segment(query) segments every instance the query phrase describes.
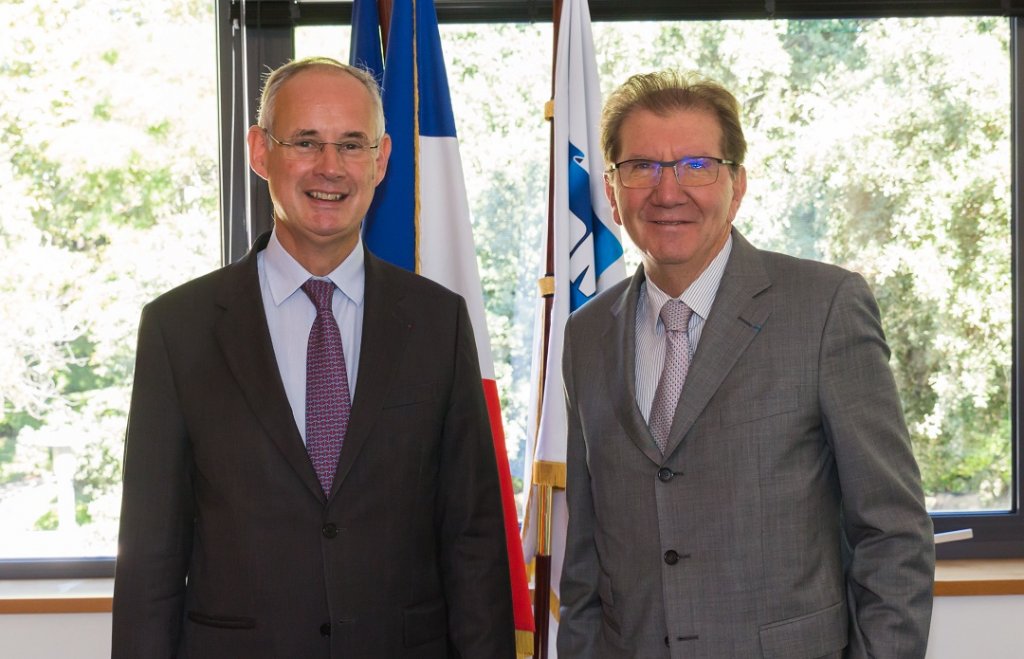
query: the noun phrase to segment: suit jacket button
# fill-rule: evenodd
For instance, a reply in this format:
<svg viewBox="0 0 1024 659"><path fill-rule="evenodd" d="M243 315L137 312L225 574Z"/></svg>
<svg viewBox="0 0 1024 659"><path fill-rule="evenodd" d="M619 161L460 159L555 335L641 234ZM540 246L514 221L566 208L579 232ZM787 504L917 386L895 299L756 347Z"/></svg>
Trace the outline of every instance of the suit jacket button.
<svg viewBox="0 0 1024 659"><path fill-rule="evenodd" d="M335 538L338 534L338 530L337 526L333 523L328 523L323 526L322 530L322 534L327 538L331 539Z"/></svg>
<svg viewBox="0 0 1024 659"><path fill-rule="evenodd" d="M664 482L668 482L674 478L675 474L671 469L665 468L661 468L658 472L658 477L660 481Z"/></svg>
<svg viewBox="0 0 1024 659"><path fill-rule="evenodd" d="M320 634L325 637L329 637L331 634L331 626L329 623L325 623L320 626Z"/></svg>
<svg viewBox="0 0 1024 659"><path fill-rule="evenodd" d="M667 550L664 555L664 562L669 565L675 565L679 560L679 554L674 550Z"/></svg>

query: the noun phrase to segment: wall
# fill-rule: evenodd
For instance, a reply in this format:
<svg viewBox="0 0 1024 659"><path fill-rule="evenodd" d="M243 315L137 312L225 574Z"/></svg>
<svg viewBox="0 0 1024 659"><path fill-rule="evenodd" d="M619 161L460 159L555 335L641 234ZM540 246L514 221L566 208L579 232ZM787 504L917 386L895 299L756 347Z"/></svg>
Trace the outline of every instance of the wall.
<svg viewBox="0 0 1024 659"><path fill-rule="evenodd" d="M0 615L0 656L4 659L110 659L110 643L111 617L109 613L89 613L85 614L10 614Z"/></svg>
<svg viewBox="0 0 1024 659"><path fill-rule="evenodd" d="M939 597L935 602L930 647L926 659L962 659L966 657L977 657L987 659L1019 659L1024 656L1024 638L1020 630L1024 615L1024 596L959 597ZM110 614L86 614L20 615L0 615L0 655L5 659L108 659L110 655Z"/></svg>

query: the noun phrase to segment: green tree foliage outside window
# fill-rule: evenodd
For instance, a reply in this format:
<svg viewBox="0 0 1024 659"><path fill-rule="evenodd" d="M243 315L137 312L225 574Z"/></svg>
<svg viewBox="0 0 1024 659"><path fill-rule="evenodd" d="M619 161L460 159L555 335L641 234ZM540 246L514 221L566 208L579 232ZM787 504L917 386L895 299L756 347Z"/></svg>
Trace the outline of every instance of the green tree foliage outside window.
<svg viewBox="0 0 1024 659"><path fill-rule="evenodd" d="M791 254L840 264L864 274L876 291L911 434L932 510L1007 510L1011 478L1011 421L1012 300L1010 204L1010 86L1009 25L1005 19L928 18L871 20L600 23L593 25L598 64L605 93L632 73L669 67L697 70L728 85L741 100L750 148L748 162L750 189L736 225L758 244ZM444 26L446 54L467 174L495 353L507 365L500 371L509 452L527 447L531 341L521 339L535 308L535 277L542 272L543 182L536 175L547 170L546 127L540 123L540 108L550 93L547 75L532 87L518 73L525 68L549 66L550 40L549 25ZM511 455L513 469L529 460L521 453ZM638 263L627 242L627 261Z"/></svg>
<svg viewBox="0 0 1024 659"><path fill-rule="evenodd" d="M696 69L727 84L743 103L749 144L749 192L736 224L758 244L796 255L841 264L863 274L876 291L911 434L931 510L1008 509L1011 477L1011 412L1012 332L1010 98L1009 23L1004 19L933 19L683 23L662 26L654 35L643 25L602 25L598 37L603 82L611 87L636 70L670 67ZM635 46L653 42L652 50Z"/></svg>
<svg viewBox="0 0 1024 659"><path fill-rule="evenodd" d="M0 9L0 153L0 187L5 193L4 223L0 227L0 327L0 525L5 557L112 555L115 548L120 490L120 464L133 366L137 323L142 304L165 290L218 264L216 59L213 35L213 5L209 2L1 0Z"/></svg>
<svg viewBox="0 0 1024 659"><path fill-rule="evenodd" d="M1011 299L1009 23L1004 19L942 18L886 20L604 23L593 26L605 92L634 72L669 67L696 69L729 85L744 104L750 189L736 224L760 246L841 264L865 274L876 291L931 509L1006 509L1011 475ZM143 303L218 263L215 68L212 2L0 0L0 152L0 189L5 190L5 221L0 227L0 460L0 529L8 556L109 555L115 546L122 444L133 368L136 324ZM548 130L541 111L550 94L551 25L442 26L514 476L525 475L529 440L530 366L546 202ZM316 45L315 52L346 58L348 36L340 35L335 52Z"/></svg>

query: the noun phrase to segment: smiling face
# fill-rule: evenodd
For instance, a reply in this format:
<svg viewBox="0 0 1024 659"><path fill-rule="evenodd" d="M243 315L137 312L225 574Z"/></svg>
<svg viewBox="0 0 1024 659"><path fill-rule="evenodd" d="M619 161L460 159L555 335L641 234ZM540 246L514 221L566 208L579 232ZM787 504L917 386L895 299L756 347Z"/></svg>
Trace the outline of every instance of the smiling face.
<svg viewBox="0 0 1024 659"><path fill-rule="evenodd" d="M616 172L607 173L605 182L615 221L623 226L641 253L647 277L669 295L678 296L698 277L724 246L746 189L745 171L741 166L735 173L729 166L722 166L715 184L698 187L683 187L678 184L671 169L664 168L658 187L643 189L625 188ZM675 110L663 116L644 109L631 111L622 123L619 133L620 152L615 156L618 162L630 159L672 161L688 156L707 156L722 158L722 130L714 114L700 109Z"/></svg>
<svg viewBox="0 0 1024 659"><path fill-rule="evenodd" d="M282 246L313 275L326 275L345 259L357 243L362 221L371 203L375 189L385 174L391 144L388 136L381 137L379 147L362 160L341 157L335 148L328 145L312 161L289 158L288 147L274 143L263 129L253 125L248 134L251 168L268 182L274 211L275 230ZM327 67L314 67L300 72L283 83L276 97L270 132L282 142L294 142L306 139L327 142L357 141L375 145L379 131L370 93L360 81L344 71Z"/></svg>

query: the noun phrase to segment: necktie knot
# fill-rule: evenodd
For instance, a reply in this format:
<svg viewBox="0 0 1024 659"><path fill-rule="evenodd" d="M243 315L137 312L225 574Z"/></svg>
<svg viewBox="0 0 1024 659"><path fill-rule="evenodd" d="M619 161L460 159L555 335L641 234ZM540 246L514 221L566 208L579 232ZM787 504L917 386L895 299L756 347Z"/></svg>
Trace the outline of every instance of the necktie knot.
<svg viewBox="0 0 1024 659"><path fill-rule="evenodd" d="M331 311L333 294L335 286L332 281L315 279L311 278L302 284L301 288L306 294L315 306L318 313L326 311Z"/></svg>
<svg viewBox="0 0 1024 659"><path fill-rule="evenodd" d="M665 326L666 331L686 331L692 314L692 309L681 301L673 299L666 302L662 308L660 314L661 319Z"/></svg>

